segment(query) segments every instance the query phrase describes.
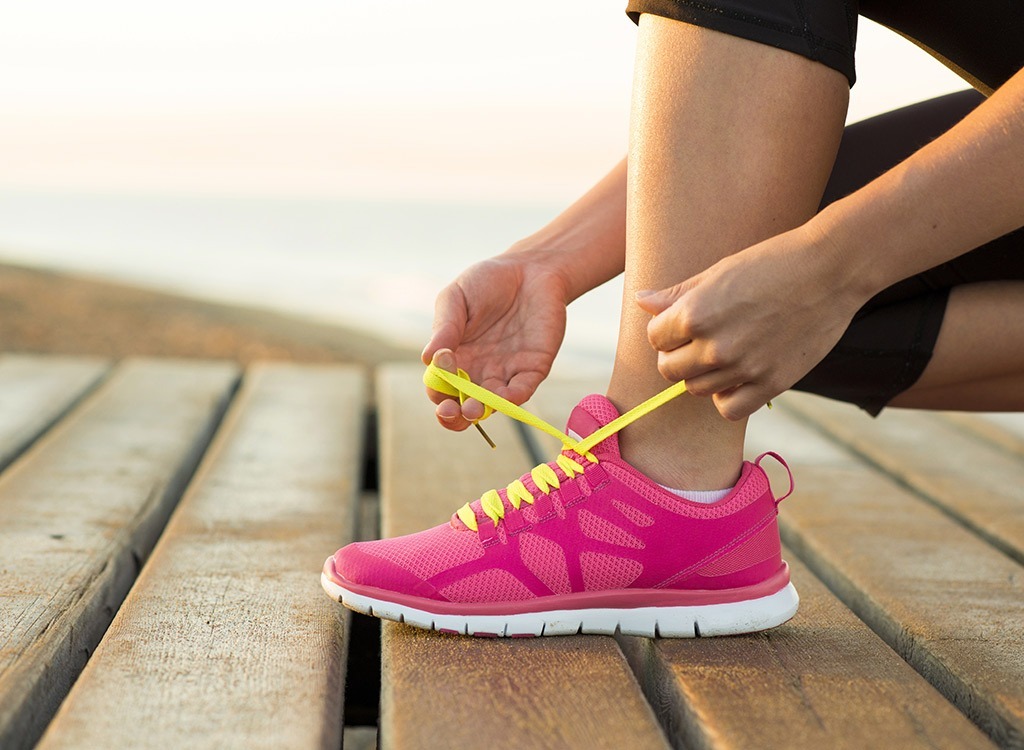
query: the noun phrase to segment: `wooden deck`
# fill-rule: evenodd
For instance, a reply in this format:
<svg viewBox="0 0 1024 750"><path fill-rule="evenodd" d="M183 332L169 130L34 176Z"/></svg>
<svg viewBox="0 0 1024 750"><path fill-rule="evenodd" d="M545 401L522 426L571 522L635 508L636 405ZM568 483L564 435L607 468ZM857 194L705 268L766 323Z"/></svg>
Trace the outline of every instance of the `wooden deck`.
<svg viewBox="0 0 1024 750"><path fill-rule="evenodd" d="M219 361L103 360L6 356L0 367L0 748L341 748L610 748L1024 748L1024 419L892 412L875 421L848 407L790 393L751 422L750 453L778 448L794 467L798 492L781 506L784 541L802 603L796 619L770 632L742 637L684 640L599 636L498 640L447 636L349 613L324 597L318 581L322 559L348 540L409 533L444 521L461 503L553 456L551 444L498 416L487 423L497 452L472 435L439 430L421 392L419 367L389 367L375 373L341 366L259 365L243 371ZM563 423L570 406L601 383L564 381L545 384L530 406L551 422Z"/></svg>

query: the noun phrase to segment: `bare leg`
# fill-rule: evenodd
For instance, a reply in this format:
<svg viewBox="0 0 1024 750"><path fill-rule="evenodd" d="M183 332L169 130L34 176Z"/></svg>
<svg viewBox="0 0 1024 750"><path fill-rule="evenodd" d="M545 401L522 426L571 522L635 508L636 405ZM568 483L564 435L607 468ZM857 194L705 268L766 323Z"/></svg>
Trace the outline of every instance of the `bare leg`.
<svg viewBox="0 0 1024 750"><path fill-rule="evenodd" d="M952 291L933 356L917 383L894 399L889 405L924 409L1024 411L1024 282L1007 281L979 283L955 287Z"/></svg>
<svg viewBox="0 0 1024 750"><path fill-rule="evenodd" d="M802 223L817 211L842 132L848 97L847 80L837 71L789 52L656 16L643 15L640 20L628 165L627 231L625 290L616 360L607 396L620 408L630 408L666 387L645 332L649 318L634 302L636 290L664 288L699 273L721 258ZM710 399L682 396L635 423L619 434L624 457L659 483L687 489L720 489L735 483L742 458L745 422L729 422L721 418Z"/></svg>

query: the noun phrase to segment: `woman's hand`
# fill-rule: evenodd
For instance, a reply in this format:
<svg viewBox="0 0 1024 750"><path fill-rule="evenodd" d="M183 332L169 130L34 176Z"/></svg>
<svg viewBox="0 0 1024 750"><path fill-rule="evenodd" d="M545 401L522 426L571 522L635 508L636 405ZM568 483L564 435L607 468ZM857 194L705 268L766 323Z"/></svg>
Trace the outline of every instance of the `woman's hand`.
<svg viewBox="0 0 1024 750"><path fill-rule="evenodd" d="M665 290L637 294L640 307L655 316L648 325L649 340L658 353L659 372L670 381L686 380L688 391L697 396L711 396L720 414L733 421L746 417L801 379L833 348L866 298L845 281L838 250L826 237L804 225L721 260L700 274Z"/></svg>
<svg viewBox="0 0 1024 750"><path fill-rule="evenodd" d="M510 252L472 265L440 293L436 301L433 333L422 354L424 364L431 362L446 370L465 369L475 382L516 404L525 403L548 374L565 332L567 292L563 278L535 254ZM472 398L461 405L449 396L427 389L428 397L437 404L436 415L441 425L451 430L463 430L483 415L484 406Z"/></svg>

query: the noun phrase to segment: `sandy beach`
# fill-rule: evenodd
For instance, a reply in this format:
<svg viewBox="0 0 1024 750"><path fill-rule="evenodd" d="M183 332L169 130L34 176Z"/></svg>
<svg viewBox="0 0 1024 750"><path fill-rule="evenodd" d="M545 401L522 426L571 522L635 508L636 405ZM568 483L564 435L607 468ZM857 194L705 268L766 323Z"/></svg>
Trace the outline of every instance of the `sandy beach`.
<svg viewBox="0 0 1024 750"><path fill-rule="evenodd" d="M0 264L0 350L6 353L52 353L101 356L118 358L135 355L234 359L242 363L258 360L285 360L309 362L351 362L371 366L387 361L417 361L418 354L359 331L259 309L213 303L75 275Z"/></svg>

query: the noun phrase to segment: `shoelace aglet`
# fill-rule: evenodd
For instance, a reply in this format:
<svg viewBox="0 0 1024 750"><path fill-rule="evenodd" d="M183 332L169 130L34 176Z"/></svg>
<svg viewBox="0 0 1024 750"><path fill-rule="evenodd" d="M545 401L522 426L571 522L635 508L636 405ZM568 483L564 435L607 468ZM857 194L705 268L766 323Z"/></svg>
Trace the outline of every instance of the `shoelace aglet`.
<svg viewBox="0 0 1024 750"><path fill-rule="evenodd" d="M496 445L478 422L473 424L481 435L492 449L496 449Z"/></svg>

